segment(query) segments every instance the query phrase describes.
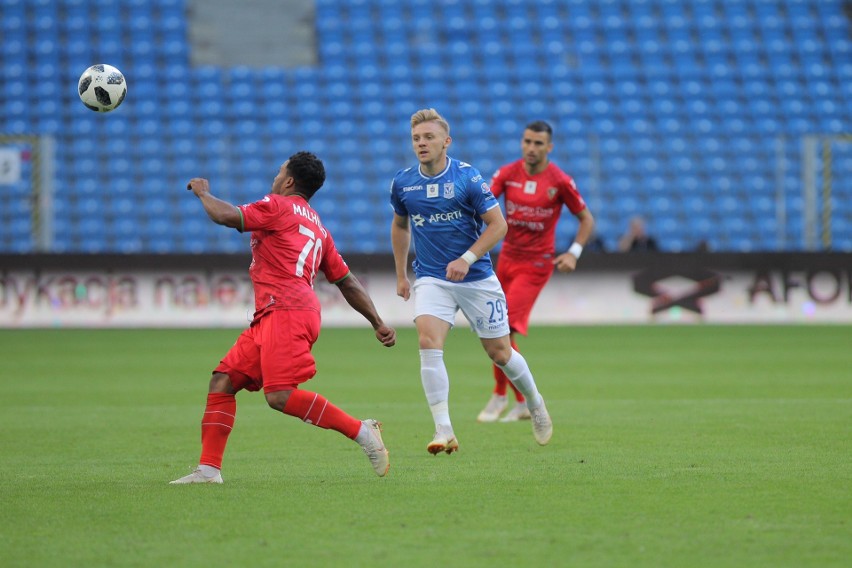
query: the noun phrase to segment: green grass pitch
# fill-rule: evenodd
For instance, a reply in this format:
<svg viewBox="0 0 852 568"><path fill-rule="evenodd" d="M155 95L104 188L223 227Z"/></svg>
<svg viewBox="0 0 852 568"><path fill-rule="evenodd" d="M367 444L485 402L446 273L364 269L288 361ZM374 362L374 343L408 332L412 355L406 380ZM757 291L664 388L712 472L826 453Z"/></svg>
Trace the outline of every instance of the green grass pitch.
<svg viewBox="0 0 852 568"><path fill-rule="evenodd" d="M377 479L358 446L334 432L317 429L270 410L259 393L240 393L236 426L228 445L221 486L170 486L167 482L188 472L199 456L199 425L210 371L240 330L0 330L2 389L0 400L0 564L4 566L397 566L808 567L847 566L852 554L852 333L850 326L695 326L536 327L521 344L556 424L553 440L546 448L535 445L529 423L478 424L475 420L492 387L490 366L474 335L462 327L451 332L445 355L451 378L451 412L462 449L457 454L433 456L424 451L433 429L420 384L416 334L400 329L397 347L382 349L369 329L325 329L315 349L320 373L307 385L357 417L383 420L392 466L387 478Z"/></svg>

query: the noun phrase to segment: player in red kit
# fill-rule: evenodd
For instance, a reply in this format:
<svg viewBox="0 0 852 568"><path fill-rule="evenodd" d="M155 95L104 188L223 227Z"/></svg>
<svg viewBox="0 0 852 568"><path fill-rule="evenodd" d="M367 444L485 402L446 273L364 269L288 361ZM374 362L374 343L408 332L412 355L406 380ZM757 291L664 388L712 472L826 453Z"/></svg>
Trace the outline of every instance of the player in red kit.
<svg viewBox="0 0 852 568"><path fill-rule="evenodd" d="M594 230L594 218L577 189L573 179L548 160L553 147L551 126L542 120L526 125L521 142L522 158L500 168L491 179L491 190L496 197L504 196L508 228L497 263L496 274L506 294L512 346L517 350L516 334L526 335L530 316L534 303L551 276L554 267L561 272L573 272L583 249ZM477 417L479 422L514 421L530 417L523 395L513 386L499 367L493 366L495 385L491 399ZM564 205L580 222L573 244L566 252L556 255L555 242L556 226ZM517 404L500 420L501 415L507 407L507 389L511 385Z"/></svg>
<svg viewBox="0 0 852 568"><path fill-rule="evenodd" d="M337 431L360 444L378 476L384 476L389 468L388 452L382 441L380 423L372 419L360 420L349 415L319 394L298 388L316 374L316 365L311 350L320 332L320 303L313 289L314 280L319 271L339 288L347 302L370 322L379 341L387 347L395 345L395 330L384 324L368 294L337 251L332 237L308 202L325 181L324 165L313 153L298 152L282 165L272 184L271 192L258 202L236 206L212 196L207 179L193 178L187 186L199 199L209 217L218 224L251 232L252 260L249 271L254 288L255 310L251 325L240 336L213 372L201 425L202 449L198 467L191 474L170 482L174 484L205 483L223 483L220 471L226 444L235 421L237 392L263 390L270 407L312 425Z"/></svg>

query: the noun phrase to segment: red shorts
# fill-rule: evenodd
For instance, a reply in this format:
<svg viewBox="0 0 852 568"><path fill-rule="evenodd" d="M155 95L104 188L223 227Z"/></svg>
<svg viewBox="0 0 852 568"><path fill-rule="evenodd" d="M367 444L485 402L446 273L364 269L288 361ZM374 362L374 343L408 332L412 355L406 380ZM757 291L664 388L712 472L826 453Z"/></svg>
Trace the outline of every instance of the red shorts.
<svg viewBox="0 0 852 568"><path fill-rule="evenodd" d="M496 274L503 288L506 298L510 328L514 332L526 335L532 309L537 298L553 273L553 266L548 260L531 262L527 261L517 261L501 255L497 261Z"/></svg>
<svg viewBox="0 0 852 568"><path fill-rule="evenodd" d="M228 374L235 389L240 390L258 391L262 387L265 393L296 389L298 385L312 378L316 373L315 360L310 350L319 336L321 317L318 312L307 310L273 310L263 316L242 333L214 371Z"/></svg>

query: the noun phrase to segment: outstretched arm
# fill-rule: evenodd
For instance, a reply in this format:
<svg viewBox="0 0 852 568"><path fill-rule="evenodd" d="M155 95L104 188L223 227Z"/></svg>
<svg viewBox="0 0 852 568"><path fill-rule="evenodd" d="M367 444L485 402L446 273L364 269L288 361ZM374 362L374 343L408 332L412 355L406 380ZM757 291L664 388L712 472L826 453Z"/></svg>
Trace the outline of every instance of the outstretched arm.
<svg viewBox="0 0 852 568"><path fill-rule="evenodd" d="M200 200L207 214L211 220L218 224L238 229L243 231L243 220L239 209L235 206L210 194L209 181L203 178L193 178L187 185L187 189L192 191Z"/></svg>
<svg viewBox="0 0 852 568"><path fill-rule="evenodd" d="M395 343L395 330L389 326L385 325L378 313L372 300L363 286L354 274L350 273L347 277L337 283L338 287L349 305L365 317L370 323L375 331L376 338L386 347L392 347Z"/></svg>

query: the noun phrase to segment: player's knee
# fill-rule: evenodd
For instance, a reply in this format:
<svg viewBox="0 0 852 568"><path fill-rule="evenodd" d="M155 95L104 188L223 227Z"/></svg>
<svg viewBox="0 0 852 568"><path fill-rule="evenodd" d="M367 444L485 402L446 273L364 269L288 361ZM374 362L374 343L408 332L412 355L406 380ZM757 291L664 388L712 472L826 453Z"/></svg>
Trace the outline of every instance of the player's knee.
<svg viewBox="0 0 852 568"><path fill-rule="evenodd" d="M283 412L289 398L290 391L278 391L274 392L265 393L266 401L271 408L278 411Z"/></svg>
<svg viewBox="0 0 852 568"><path fill-rule="evenodd" d="M433 337L427 336L421 336L419 339L419 349L442 349L443 347L442 342L438 339Z"/></svg>
<svg viewBox="0 0 852 568"><path fill-rule="evenodd" d="M507 341L505 344L501 343L494 343L485 345L485 349L492 362L499 366L503 366L506 365L511 357L512 351L511 345Z"/></svg>
<svg viewBox="0 0 852 568"><path fill-rule="evenodd" d="M213 372L209 385L209 393L222 393L235 394L236 392L231 382L230 378L227 374L219 372Z"/></svg>
<svg viewBox="0 0 852 568"><path fill-rule="evenodd" d="M505 366L508 362L510 358L511 354L510 352L503 354L504 353L495 354L490 356L493 363L499 366Z"/></svg>

